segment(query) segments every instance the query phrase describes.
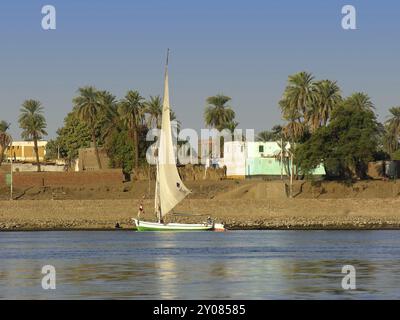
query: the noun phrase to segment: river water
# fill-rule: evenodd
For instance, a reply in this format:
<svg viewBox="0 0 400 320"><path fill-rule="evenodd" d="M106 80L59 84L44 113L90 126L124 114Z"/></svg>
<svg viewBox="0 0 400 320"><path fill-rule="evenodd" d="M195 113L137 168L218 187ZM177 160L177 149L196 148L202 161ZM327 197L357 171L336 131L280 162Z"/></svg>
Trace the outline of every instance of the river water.
<svg viewBox="0 0 400 320"><path fill-rule="evenodd" d="M396 231L232 231L224 233L203 232L191 233L141 233L132 231L86 232L12 232L0 233L0 299L7 299L307 299L400 299L400 232ZM345 264L354 266L356 273L356 290L346 290L342 289L342 268ZM42 268L45 264L54 266L56 274L56 290L46 290L42 289Z"/></svg>

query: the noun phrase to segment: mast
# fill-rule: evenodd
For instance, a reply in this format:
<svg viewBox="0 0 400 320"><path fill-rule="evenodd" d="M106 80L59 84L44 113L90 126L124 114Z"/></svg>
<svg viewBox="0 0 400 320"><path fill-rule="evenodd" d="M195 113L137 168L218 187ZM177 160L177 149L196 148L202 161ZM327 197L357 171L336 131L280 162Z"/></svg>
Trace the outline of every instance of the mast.
<svg viewBox="0 0 400 320"><path fill-rule="evenodd" d="M156 169L156 175L155 196L155 212L157 216L159 224L160 223L162 222L162 218L163 216L161 210L161 203L159 179L159 153L161 134L160 136L157 145ZM169 52L169 47L167 50L166 62L164 76L164 92L166 87L168 72ZM164 94L165 96L165 91Z"/></svg>

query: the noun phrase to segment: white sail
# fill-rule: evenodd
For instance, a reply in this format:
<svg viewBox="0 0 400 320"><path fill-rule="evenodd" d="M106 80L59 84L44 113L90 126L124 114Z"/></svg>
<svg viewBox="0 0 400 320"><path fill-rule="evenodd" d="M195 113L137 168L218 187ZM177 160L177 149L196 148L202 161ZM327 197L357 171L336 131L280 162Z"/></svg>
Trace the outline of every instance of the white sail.
<svg viewBox="0 0 400 320"><path fill-rule="evenodd" d="M158 153L158 183L159 203L161 211L160 217L163 217L167 214L180 202L187 196L190 192L183 183L179 175L176 165L175 155L172 138L170 115L169 95L168 78L168 65L165 72L164 95L163 101L162 120L161 130Z"/></svg>
<svg viewBox="0 0 400 320"><path fill-rule="evenodd" d="M156 168L156 176L155 193L155 212L157 213L157 217L160 219L161 218L160 213L160 200L159 183L159 170L158 163L157 161Z"/></svg>

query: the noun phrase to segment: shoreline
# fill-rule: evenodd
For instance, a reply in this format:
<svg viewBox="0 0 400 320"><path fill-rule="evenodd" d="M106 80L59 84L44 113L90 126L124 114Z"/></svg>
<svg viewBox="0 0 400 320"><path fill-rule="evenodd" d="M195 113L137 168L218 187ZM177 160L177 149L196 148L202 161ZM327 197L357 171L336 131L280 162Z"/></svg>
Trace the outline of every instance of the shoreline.
<svg viewBox="0 0 400 320"><path fill-rule="evenodd" d="M267 228L242 228L238 227L233 229L227 228L225 232L234 231L358 231L362 232L373 231L400 231L400 225L395 226L386 226L388 227L374 226L361 227L351 226L345 226L341 227L335 226L324 227L322 228L317 226L313 227L304 228L298 227L289 228L285 227ZM0 233L9 233L16 232L20 233L31 232L138 232L134 227L131 229L122 229L102 228L79 228L73 229L69 228L37 229L1 229ZM168 232L175 232L173 231L165 231ZM195 231L189 231L192 232L197 232Z"/></svg>
<svg viewBox="0 0 400 320"><path fill-rule="evenodd" d="M188 199L178 206L176 212L194 213L198 216L179 216L167 217L175 222L187 223L202 222L207 216L211 216L219 222L224 222L228 230L396 230L400 230L400 199L335 199L323 200L313 199L255 200L231 199L227 200L205 199ZM119 199L117 200L34 200L0 201L0 232L25 231L135 231L135 228L130 219L136 215L136 209L142 200L136 199ZM152 199L142 201L146 210L150 210L154 205ZM149 221L154 220L154 214L145 213L140 219ZM120 225L121 229L114 228L117 221Z"/></svg>

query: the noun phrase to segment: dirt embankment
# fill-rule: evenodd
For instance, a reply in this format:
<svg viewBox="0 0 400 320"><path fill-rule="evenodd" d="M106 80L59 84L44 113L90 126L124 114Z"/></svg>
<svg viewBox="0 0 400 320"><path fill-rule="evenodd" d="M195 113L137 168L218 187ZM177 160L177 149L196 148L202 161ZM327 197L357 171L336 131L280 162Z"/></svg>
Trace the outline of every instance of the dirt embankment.
<svg viewBox="0 0 400 320"><path fill-rule="evenodd" d="M349 199L323 200L309 199L287 200L215 200L194 199L185 201L174 210L177 215L169 215L168 220L178 222L194 222L205 221L208 215L220 221L224 221L229 229L371 229L400 228L400 200L363 200ZM44 200L0 201L0 230L73 229L113 229L117 221L123 229L133 228L131 218L136 216L140 200L120 199L122 200ZM148 220L154 220L152 199L143 201L146 212L141 218ZM196 215L191 217L178 215L180 213L190 213Z"/></svg>
<svg viewBox="0 0 400 320"><path fill-rule="evenodd" d="M21 186L14 188L14 198L18 200L68 200L137 199L146 198L150 199L154 197L154 181L136 181L123 183L121 179L109 182L93 179L94 183L77 182L77 181L53 184L49 183ZM184 182L193 192L188 199L246 200L287 199L288 187L281 181L245 180L197 180ZM353 184L346 184L341 182L327 181L314 183L303 181L296 181L294 188L294 199L396 199L400 197L400 182L372 180L357 182ZM3 185L0 189L0 200L9 200L9 188Z"/></svg>
<svg viewBox="0 0 400 320"><path fill-rule="evenodd" d="M176 208L175 213L192 213L196 216L171 215L169 219L179 222L197 222L205 220L209 215L227 224L230 229L353 229L400 228L400 183L385 181L372 181L358 182L352 185L335 182L324 182L318 183L296 182L294 199L287 198L287 187L280 181L247 180L243 181L225 180L217 181L199 180L184 182L194 192ZM143 201L147 213L141 218L154 220L153 208L154 181L135 181L137 182L91 185L75 185L34 187L15 190L16 201L8 201L9 192L6 187L0 188L0 230L53 229L113 229L117 222L125 229L132 228L131 218L135 216L140 202Z"/></svg>

